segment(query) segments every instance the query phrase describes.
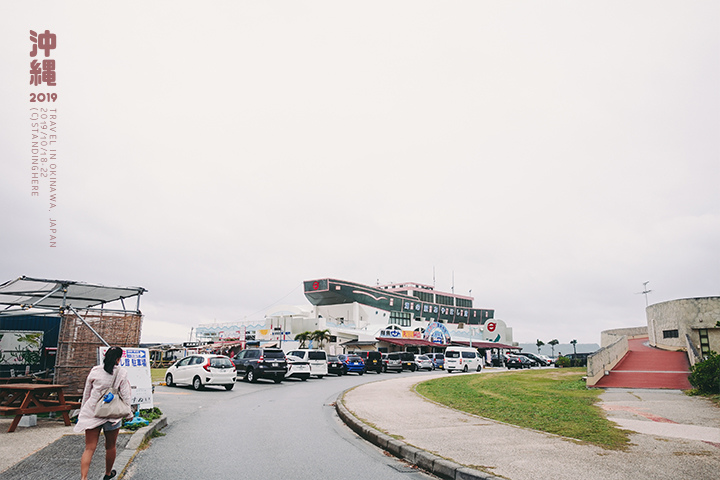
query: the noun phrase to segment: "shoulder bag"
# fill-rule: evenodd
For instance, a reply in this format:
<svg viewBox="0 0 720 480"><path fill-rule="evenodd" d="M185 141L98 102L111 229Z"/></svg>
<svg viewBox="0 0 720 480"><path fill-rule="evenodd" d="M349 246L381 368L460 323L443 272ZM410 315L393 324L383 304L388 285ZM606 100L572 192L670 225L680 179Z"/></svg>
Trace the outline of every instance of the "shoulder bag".
<svg viewBox="0 0 720 480"><path fill-rule="evenodd" d="M132 413L131 406L122 399L117 388L115 388L115 383L119 366L114 369L112 384L110 387L104 391L99 399L94 412L95 417L117 419L124 418L130 416Z"/></svg>

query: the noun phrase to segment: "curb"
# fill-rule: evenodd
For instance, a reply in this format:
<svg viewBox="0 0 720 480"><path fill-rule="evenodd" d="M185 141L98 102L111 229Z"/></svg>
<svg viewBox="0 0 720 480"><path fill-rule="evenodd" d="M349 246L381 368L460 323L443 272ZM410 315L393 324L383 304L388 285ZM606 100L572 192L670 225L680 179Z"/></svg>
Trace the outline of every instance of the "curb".
<svg viewBox="0 0 720 480"><path fill-rule="evenodd" d="M405 443L381 432L369 426L358 419L344 406L343 401L344 394L350 390L346 390L339 395L335 403L337 413L344 423L364 439L395 456L415 465L421 469L448 480L501 480L500 478L456 463Z"/></svg>
<svg viewBox="0 0 720 480"><path fill-rule="evenodd" d="M116 459L116 463L119 473L118 480L123 478L130 464L137 453L142 443L154 433L167 426L167 417L163 416L155 420L145 427L143 427L134 432L123 450L117 452Z"/></svg>

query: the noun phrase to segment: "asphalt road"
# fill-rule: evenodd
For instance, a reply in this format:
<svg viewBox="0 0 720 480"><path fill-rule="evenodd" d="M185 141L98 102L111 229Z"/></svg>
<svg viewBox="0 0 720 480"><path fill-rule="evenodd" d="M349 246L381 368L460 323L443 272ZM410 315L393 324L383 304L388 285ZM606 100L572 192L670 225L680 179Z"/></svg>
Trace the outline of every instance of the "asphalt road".
<svg viewBox="0 0 720 480"><path fill-rule="evenodd" d="M198 392L186 387L155 387L155 402L168 417L169 425L162 432L167 435L153 439L148 449L141 451L135 458L126 474L125 479L169 478L184 479L208 478L279 479L311 479L356 480L360 478L417 480L434 478L384 453L360 438L339 420L333 405L339 393L356 385L397 375L437 375L441 372L400 374L377 374L334 376L304 382L288 380L279 385L261 380L255 384L238 381L233 391L211 388Z"/></svg>

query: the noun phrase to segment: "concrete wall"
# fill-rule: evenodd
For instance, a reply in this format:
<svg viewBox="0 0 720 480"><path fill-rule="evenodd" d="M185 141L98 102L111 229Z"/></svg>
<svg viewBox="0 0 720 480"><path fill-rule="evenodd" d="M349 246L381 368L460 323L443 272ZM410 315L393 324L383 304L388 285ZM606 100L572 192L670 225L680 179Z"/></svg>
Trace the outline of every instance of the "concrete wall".
<svg viewBox="0 0 720 480"><path fill-rule="evenodd" d="M609 330L601 332L601 347L605 347L617 341L618 338L622 336L626 336L630 339L638 337L643 337L648 336L648 330L647 326L643 326L639 327L633 327Z"/></svg>
<svg viewBox="0 0 720 480"><path fill-rule="evenodd" d="M698 329L707 329L711 340L711 349L718 351L720 347L720 328L716 327L717 322L720 321L720 297L702 297L698 298L681 299L650 305L646 310L648 325L649 341L650 345L669 350L686 350L686 335L690 337L691 342L696 346L700 345ZM664 338L663 331L679 330L677 338Z"/></svg>
<svg viewBox="0 0 720 480"><path fill-rule="evenodd" d="M586 382L587 386L593 386L604 376L604 372L612 369L624 357L628 350L628 335L608 334L607 339L614 338L615 342L603 347L592 355L588 357L587 366L587 378ZM602 332L603 335L613 331ZM635 329L619 329L622 330L637 330Z"/></svg>

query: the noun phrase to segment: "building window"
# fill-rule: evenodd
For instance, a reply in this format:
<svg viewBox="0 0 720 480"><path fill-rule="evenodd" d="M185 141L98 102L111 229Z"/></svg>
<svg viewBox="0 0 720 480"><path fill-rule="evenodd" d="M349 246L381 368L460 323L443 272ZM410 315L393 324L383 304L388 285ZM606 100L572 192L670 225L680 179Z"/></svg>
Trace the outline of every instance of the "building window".
<svg viewBox="0 0 720 480"><path fill-rule="evenodd" d="M472 306L472 301L467 299L463 299L457 298L456 301L457 302L456 305L462 307L466 307L471 308Z"/></svg>
<svg viewBox="0 0 720 480"><path fill-rule="evenodd" d="M414 297L418 298L424 302L428 302L431 303L434 301L432 293L425 292L419 291L414 291L413 294Z"/></svg>
<svg viewBox="0 0 720 480"><path fill-rule="evenodd" d="M454 305L454 298L450 296L442 295L438 294L437 293L436 298L437 303L444 305Z"/></svg>
<svg viewBox="0 0 720 480"><path fill-rule="evenodd" d="M408 327L411 325L412 315L410 312L398 312L392 311L390 314L389 324L398 325L402 327Z"/></svg>
<svg viewBox="0 0 720 480"><path fill-rule="evenodd" d="M663 338L678 338L679 336L679 332L676 328L675 330L664 330L663 333Z"/></svg>

